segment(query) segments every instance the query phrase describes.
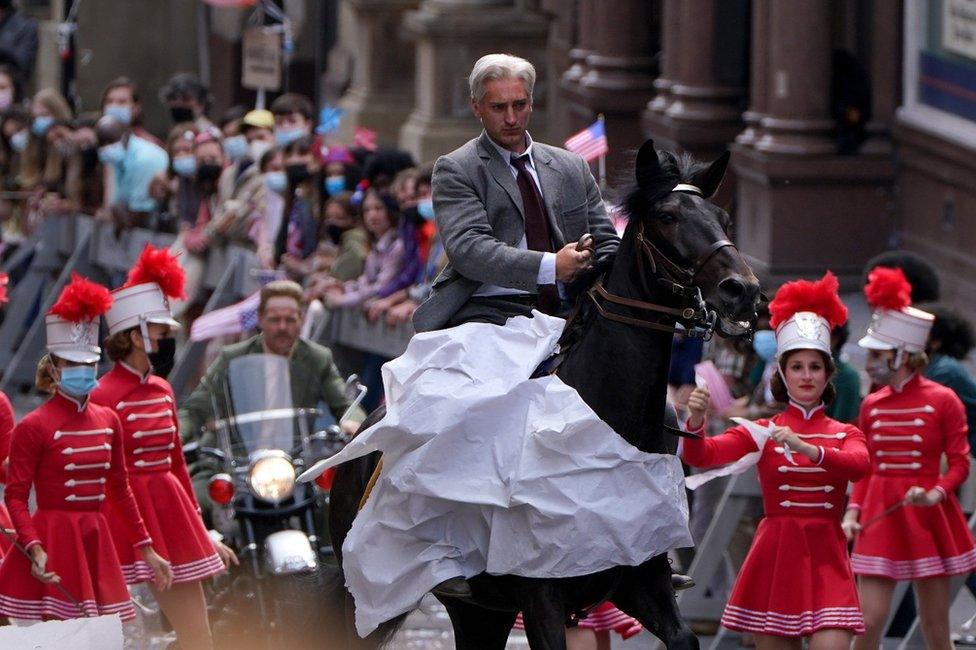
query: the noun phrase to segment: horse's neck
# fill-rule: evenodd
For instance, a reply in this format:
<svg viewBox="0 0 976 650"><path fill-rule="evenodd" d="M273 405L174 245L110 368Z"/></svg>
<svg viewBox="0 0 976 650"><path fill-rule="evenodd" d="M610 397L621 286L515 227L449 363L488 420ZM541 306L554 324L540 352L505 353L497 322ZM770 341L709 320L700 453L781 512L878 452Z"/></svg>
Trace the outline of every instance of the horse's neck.
<svg viewBox="0 0 976 650"><path fill-rule="evenodd" d="M594 314L589 325L564 365L566 370L559 375L577 390L590 407L620 435L643 451L662 453L664 441L662 430L672 338L670 334L609 321ZM625 239L605 282L606 289L613 294L653 302L656 297L645 295L638 285L635 252L632 240Z"/></svg>

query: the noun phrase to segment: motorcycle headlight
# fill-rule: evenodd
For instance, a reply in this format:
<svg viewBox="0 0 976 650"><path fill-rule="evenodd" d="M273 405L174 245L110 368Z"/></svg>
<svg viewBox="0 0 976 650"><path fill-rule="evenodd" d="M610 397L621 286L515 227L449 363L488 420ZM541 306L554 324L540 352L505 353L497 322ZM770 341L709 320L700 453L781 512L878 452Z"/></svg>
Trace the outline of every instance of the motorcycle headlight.
<svg viewBox="0 0 976 650"><path fill-rule="evenodd" d="M296 477L294 468L289 458L283 454L268 454L253 459L248 474L248 483L253 493L259 498L274 503L280 502L291 496L294 490Z"/></svg>

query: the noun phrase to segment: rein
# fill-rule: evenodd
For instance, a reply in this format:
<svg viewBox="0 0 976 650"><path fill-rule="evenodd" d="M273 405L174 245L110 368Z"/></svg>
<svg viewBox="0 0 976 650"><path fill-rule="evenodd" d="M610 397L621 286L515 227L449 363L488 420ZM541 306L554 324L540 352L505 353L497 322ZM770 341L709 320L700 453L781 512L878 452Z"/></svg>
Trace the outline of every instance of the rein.
<svg viewBox="0 0 976 650"><path fill-rule="evenodd" d="M718 240L702 253L690 269L684 268L673 261L644 235L644 225L642 220L638 225L636 238L640 249L638 256L638 274L646 295L654 295L647 283L649 274L645 272L645 264L650 264L650 274L656 274L659 267L667 278L659 278L658 282L669 286L673 294L681 296L684 306L677 308L620 296L607 291L600 279L586 292L602 318L630 326L670 333L684 332L689 337L709 340L713 334L717 319L716 311L708 309L695 282L697 275L721 249L736 246L728 239ZM687 325L684 329L654 320L623 315L608 310L601 301L683 322ZM680 183L672 191L688 192L702 196L701 190L694 186Z"/></svg>

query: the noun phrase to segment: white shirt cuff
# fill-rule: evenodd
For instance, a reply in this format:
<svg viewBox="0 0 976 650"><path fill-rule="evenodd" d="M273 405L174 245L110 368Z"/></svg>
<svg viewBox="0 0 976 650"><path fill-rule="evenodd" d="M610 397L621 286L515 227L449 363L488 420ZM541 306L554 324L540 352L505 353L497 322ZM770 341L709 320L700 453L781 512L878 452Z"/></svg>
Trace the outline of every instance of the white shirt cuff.
<svg viewBox="0 0 976 650"><path fill-rule="evenodd" d="M537 285L550 285L556 283L556 253L545 252L540 265L537 278Z"/></svg>

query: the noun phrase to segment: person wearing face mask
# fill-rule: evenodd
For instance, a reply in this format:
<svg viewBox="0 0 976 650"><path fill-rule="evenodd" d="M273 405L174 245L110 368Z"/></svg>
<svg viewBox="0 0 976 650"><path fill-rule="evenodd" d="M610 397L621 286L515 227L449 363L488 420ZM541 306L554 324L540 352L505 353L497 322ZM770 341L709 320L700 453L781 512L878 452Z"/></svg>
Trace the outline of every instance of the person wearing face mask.
<svg viewBox="0 0 976 650"><path fill-rule="evenodd" d="M110 81L103 91L101 101L102 113L115 119L130 130L133 134L158 146L162 147L165 145L157 137L142 126L142 107L139 87L134 81L122 75Z"/></svg>
<svg viewBox="0 0 976 650"><path fill-rule="evenodd" d="M270 109L274 116L275 123L274 132L276 143L280 147L285 148L302 138L311 136L314 125L314 107L311 101L305 96L294 93L286 93L275 100L271 105Z"/></svg>
<svg viewBox="0 0 976 650"><path fill-rule="evenodd" d="M317 216L320 212L321 182L319 178L319 162L312 152L313 139L307 135L284 147L284 159L285 171L288 181L288 189L285 196L284 220L277 234L275 250L276 256L292 277L301 278L308 272L305 261L317 248L319 227Z"/></svg>
<svg viewBox="0 0 976 650"><path fill-rule="evenodd" d="M131 132L128 127L111 116L103 115L98 121L95 128L99 146L99 159L112 176L114 193L106 198L110 213L97 215L123 225L142 222L148 218L149 214L157 209L157 201L150 195L150 187L154 178L169 167L169 158L165 150Z"/></svg>
<svg viewBox="0 0 976 650"><path fill-rule="evenodd" d="M868 442L873 471L854 486L844 519L844 530L854 542L851 563L858 582L868 632L853 645L856 650L877 649L887 621L896 582L911 579L917 597L919 620L927 648L952 648L949 633L949 576L966 574L976 569L976 547L955 493L968 476L970 460L965 407L952 390L921 376L928 362L925 351L934 316L911 306L912 288L901 269L878 266L869 273L865 294L874 311L868 331L858 344L868 352L866 371L880 389L864 398L860 413L860 428L871 433ZM941 467L943 455L947 461L944 473Z"/></svg>
<svg viewBox="0 0 976 650"><path fill-rule="evenodd" d="M179 644L191 648L206 648L212 645L202 581L223 572L228 564L238 562L233 552L220 542L214 542L205 528L183 456L173 391L165 378L173 364L176 349L173 334L179 326L170 313L168 300L184 297L185 278L177 260L167 251L147 245L129 275L125 285L112 293L113 302L105 316L110 334L103 345L114 364L92 393L91 401L116 411L121 421L126 463L132 492L148 531L160 555L171 564L173 579L171 589L153 594L176 633ZM121 512L111 507L106 512L126 581L131 585L152 578L148 567L121 533Z"/></svg>
<svg viewBox="0 0 976 650"><path fill-rule="evenodd" d="M159 98L167 107L173 124L193 122L200 131L217 128L206 115L211 103L211 95L208 88L195 73L187 72L181 72L173 75L159 93Z"/></svg>
<svg viewBox="0 0 976 650"><path fill-rule="evenodd" d="M722 616L722 625L730 629L754 634L758 650L791 647L805 636L813 648L848 648L853 635L864 632L864 623L839 517L849 482L865 476L870 466L864 435L857 427L830 419L823 410L834 394L830 379L834 370L830 342L831 329L847 320L847 310L837 295L838 281L829 271L819 282L799 281L784 284L769 307L771 327L775 330L775 355L771 361L776 370L771 383L776 400L789 405L780 414L754 422L762 428L754 432L740 424L715 437L683 438L683 458L689 465L706 468L735 462L733 474L757 466L765 513ZM710 396L707 389L698 387L688 396L689 417L683 429L703 437ZM707 473L693 478L702 483L711 476Z"/></svg>
<svg viewBox="0 0 976 650"><path fill-rule="evenodd" d="M135 616L105 511L110 506L120 514L116 521L126 542L143 561L158 591L168 590L174 576L169 563L156 552L131 491L124 458L123 428L114 410L92 402L89 395L96 386L96 367L101 351L97 345L98 321L111 305L111 296L105 288L75 274L46 317L47 353L37 368L37 388L52 395L49 400L20 420L12 435L7 483L4 496L20 544L28 551L31 561L20 553L7 554L0 565L0 615L33 620L46 620L117 614L126 622ZM27 499L33 487L37 508L31 515ZM77 602L70 601L54 584L59 583Z"/></svg>
<svg viewBox="0 0 976 650"><path fill-rule="evenodd" d="M72 120L72 111L63 96L52 88L44 88L35 94L30 106L31 121L28 127L27 145L22 155L18 181L22 189L31 190L58 184L63 180L63 157L56 149L53 142L48 138L48 132L55 123L66 124Z"/></svg>
<svg viewBox="0 0 976 650"><path fill-rule="evenodd" d="M214 217L220 205L218 195L218 181L226 163L218 132L212 128L200 132L194 139L192 150L196 169L193 179L193 183L198 201L196 214L186 214L180 224L180 231L173 248L184 253L180 258L180 263L186 273L186 287L187 299L173 301L173 312L179 316L183 315L189 306L198 304L201 293L203 277L206 269L206 255L211 245L214 232Z"/></svg>

